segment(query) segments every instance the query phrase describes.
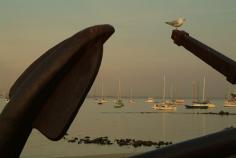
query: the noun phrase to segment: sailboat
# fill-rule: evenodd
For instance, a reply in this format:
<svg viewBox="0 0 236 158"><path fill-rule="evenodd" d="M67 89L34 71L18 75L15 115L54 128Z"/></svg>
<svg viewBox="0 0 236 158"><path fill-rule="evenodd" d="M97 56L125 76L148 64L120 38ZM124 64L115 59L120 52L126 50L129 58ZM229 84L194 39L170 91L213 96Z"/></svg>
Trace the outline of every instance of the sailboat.
<svg viewBox="0 0 236 158"><path fill-rule="evenodd" d="M151 97L149 97L143 102L148 103L154 103L155 102L153 98Z"/></svg>
<svg viewBox="0 0 236 158"><path fill-rule="evenodd" d="M94 85L93 89L94 88L92 97L95 103L96 101L97 103L98 98L96 94L97 88L96 84L95 83Z"/></svg>
<svg viewBox="0 0 236 158"><path fill-rule="evenodd" d="M133 92L131 87L130 92L130 97L128 102L132 104L136 103L135 102L133 99Z"/></svg>
<svg viewBox="0 0 236 158"><path fill-rule="evenodd" d="M171 101L167 101L165 97L165 86L166 88L165 83L165 73L163 79L164 84L163 93L163 97L162 102L155 104L154 104L152 108L155 110L156 110L171 111L176 110L176 106L174 106L174 105Z"/></svg>
<svg viewBox="0 0 236 158"><path fill-rule="evenodd" d="M119 79L118 84L117 100L115 102L116 105L113 106L116 108L120 108L124 106L124 104L121 98L121 84Z"/></svg>
<svg viewBox="0 0 236 158"><path fill-rule="evenodd" d="M186 102L185 101L184 99L176 99L177 94L176 96L177 90L177 89L176 87L173 91L173 85L171 88L171 99L174 105L182 105ZM174 93L174 97L173 95Z"/></svg>
<svg viewBox="0 0 236 158"><path fill-rule="evenodd" d="M101 104L109 102L108 101L104 99L104 94L103 85L103 81L102 79L101 88L101 97L102 98L98 99L97 104Z"/></svg>
<svg viewBox="0 0 236 158"><path fill-rule="evenodd" d="M205 99L205 77L204 75L203 84L203 93L202 100L194 100L192 101L192 105L185 105L186 108L191 109L201 109L214 108L216 105L212 103L208 100Z"/></svg>
<svg viewBox="0 0 236 158"><path fill-rule="evenodd" d="M224 103L224 107L236 107L236 93L232 93L231 86L230 84L229 86L228 95L226 97Z"/></svg>
<svg viewBox="0 0 236 158"><path fill-rule="evenodd" d="M232 93L231 91L231 87L229 87L229 93L226 98L224 102L224 107L236 107L236 93Z"/></svg>

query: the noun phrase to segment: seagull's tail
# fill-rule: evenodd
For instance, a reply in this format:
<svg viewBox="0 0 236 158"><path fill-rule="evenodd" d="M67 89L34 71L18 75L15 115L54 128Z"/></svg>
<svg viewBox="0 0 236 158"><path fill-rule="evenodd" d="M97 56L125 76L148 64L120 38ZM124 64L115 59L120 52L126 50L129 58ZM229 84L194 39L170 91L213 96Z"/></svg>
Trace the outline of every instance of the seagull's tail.
<svg viewBox="0 0 236 158"><path fill-rule="evenodd" d="M170 22L164 22L169 25L170 25Z"/></svg>

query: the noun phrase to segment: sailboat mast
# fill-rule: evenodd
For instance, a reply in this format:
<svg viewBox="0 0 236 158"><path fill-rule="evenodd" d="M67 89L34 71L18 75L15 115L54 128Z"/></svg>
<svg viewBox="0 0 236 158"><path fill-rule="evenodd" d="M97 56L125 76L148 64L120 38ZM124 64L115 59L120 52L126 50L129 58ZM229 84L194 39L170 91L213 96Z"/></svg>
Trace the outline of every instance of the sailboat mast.
<svg viewBox="0 0 236 158"><path fill-rule="evenodd" d="M163 79L164 84L163 87L164 85L163 90L163 101L165 101L165 81L166 83L165 78L165 73Z"/></svg>
<svg viewBox="0 0 236 158"><path fill-rule="evenodd" d="M174 98L174 87L172 82L170 90L170 99L173 100Z"/></svg>
<svg viewBox="0 0 236 158"><path fill-rule="evenodd" d="M199 81L197 81L196 84L196 100L199 100Z"/></svg>
<svg viewBox="0 0 236 158"><path fill-rule="evenodd" d="M120 97L121 93L120 95L121 91L121 84L119 79L118 84L118 100L120 100Z"/></svg>
<svg viewBox="0 0 236 158"><path fill-rule="evenodd" d="M195 81L193 81L192 84L192 101L195 101Z"/></svg>
<svg viewBox="0 0 236 158"><path fill-rule="evenodd" d="M232 90L231 84L229 84L227 97L226 97L229 101L230 97Z"/></svg>
<svg viewBox="0 0 236 158"><path fill-rule="evenodd" d="M205 99L205 77L204 75L203 86L203 102Z"/></svg>
<svg viewBox="0 0 236 158"><path fill-rule="evenodd" d="M102 88L101 86L101 99L103 100L104 99L104 95L103 84L103 80L102 78L101 84Z"/></svg>
<svg viewBox="0 0 236 158"><path fill-rule="evenodd" d="M96 97L97 84L94 84L94 89L93 96L94 100L97 96Z"/></svg>
<svg viewBox="0 0 236 158"><path fill-rule="evenodd" d="M132 100L132 87L130 90L130 100Z"/></svg>

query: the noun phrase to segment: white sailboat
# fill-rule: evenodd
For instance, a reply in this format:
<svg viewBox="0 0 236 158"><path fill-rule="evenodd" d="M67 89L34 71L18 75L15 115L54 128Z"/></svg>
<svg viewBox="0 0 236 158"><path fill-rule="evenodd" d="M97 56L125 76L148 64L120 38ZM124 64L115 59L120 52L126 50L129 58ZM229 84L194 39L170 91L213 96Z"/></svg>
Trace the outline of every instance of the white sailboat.
<svg viewBox="0 0 236 158"><path fill-rule="evenodd" d="M97 104L103 104L108 102L109 101L105 100L104 96L104 92L103 85L104 87L103 83L103 79L102 81L101 86L101 95L100 99L97 100Z"/></svg>
<svg viewBox="0 0 236 158"><path fill-rule="evenodd" d="M155 104L154 104L152 108L155 110L171 111L172 111L176 110L176 106L174 106L174 105L171 101L167 101L166 99L165 92L165 87L166 89L165 84L166 84L165 81L165 75L164 73L163 83L164 81L163 94L162 102Z"/></svg>
<svg viewBox="0 0 236 158"><path fill-rule="evenodd" d="M224 107L236 107L236 93L232 93L231 90L230 86L229 88L229 93L227 97L224 102Z"/></svg>
<svg viewBox="0 0 236 158"><path fill-rule="evenodd" d="M151 97L149 97L143 102L148 103L154 103L155 102L153 98Z"/></svg>
<svg viewBox="0 0 236 158"><path fill-rule="evenodd" d="M224 101L224 107L236 107L236 98L230 98L232 99L228 99Z"/></svg>
<svg viewBox="0 0 236 158"><path fill-rule="evenodd" d="M117 100L115 102L116 105L113 106L116 108L120 108L124 106L124 104L121 98L121 84L119 79L118 84Z"/></svg>
<svg viewBox="0 0 236 158"><path fill-rule="evenodd" d="M93 93L92 97L95 102L97 102L98 99L97 94L97 85L95 83L93 89L94 87L93 92Z"/></svg>
<svg viewBox="0 0 236 158"><path fill-rule="evenodd" d="M174 89L172 85L171 87L171 99L174 105L182 105L186 102L185 101L184 99L176 99L177 95L176 96L177 90L177 88Z"/></svg>
<svg viewBox="0 0 236 158"><path fill-rule="evenodd" d="M132 104L136 103L133 99L133 92L131 87L130 92L130 97L128 102Z"/></svg>
<svg viewBox="0 0 236 158"><path fill-rule="evenodd" d="M212 108L216 107L216 105L212 103L208 100L205 99L205 84L206 80L204 75L203 84L203 89L202 94L203 92L202 100L194 100L192 103L192 105L185 105L186 108L195 109L203 109Z"/></svg>

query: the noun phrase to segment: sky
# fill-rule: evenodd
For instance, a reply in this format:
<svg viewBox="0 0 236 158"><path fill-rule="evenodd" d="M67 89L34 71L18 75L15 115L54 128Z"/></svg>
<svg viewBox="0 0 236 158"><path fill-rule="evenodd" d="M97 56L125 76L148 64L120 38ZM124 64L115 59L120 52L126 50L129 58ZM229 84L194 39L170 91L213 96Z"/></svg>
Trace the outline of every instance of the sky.
<svg viewBox="0 0 236 158"><path fill-rule="evenodd" d="M183 48L174 44L170 37L172 28L163 22L168 21L181 17L187 18L186 23L179 29L187 31L190 35L235 60L236 58L236 47L235 43L236 27L236 0L175 0L76 0L10 0L0 0L0 93L7 93L13 83L26 68L36 59L50 48L79 31L91 26L101 24L109 24L113 25L116 31L108 41L104 44L104 54L102 64L99 73L89 94L92 95L100 95L102 79L104 84L104 94L114 96L117 94L118 80L121 80L122 95L128 95L131 88L134 96L144 96L161 97L163 90L163 73L166 77L166 96L170 96L171 87L174 87L176 97L192 97L192 82L198 82L201 90L204 74L206 77L206 97L224 97L228 93L228 89L234 87L227 82L226 78Z"/></svg>

